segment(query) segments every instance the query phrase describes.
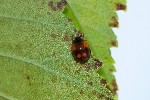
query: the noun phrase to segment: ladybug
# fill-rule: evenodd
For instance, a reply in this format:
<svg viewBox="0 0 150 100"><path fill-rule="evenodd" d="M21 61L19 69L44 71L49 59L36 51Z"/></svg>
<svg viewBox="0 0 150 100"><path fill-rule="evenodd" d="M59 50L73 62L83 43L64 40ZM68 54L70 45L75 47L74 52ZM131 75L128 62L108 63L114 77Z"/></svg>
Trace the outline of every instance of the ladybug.
<svg viewBox="0 0 150 100"><path fill-rule="evenodd" d="M74 59L77 63L84 64L89 60L91 55L91 51L88 45L87 40L86 42L83 38L83 34L78 34L72 42L72 47L71 47L73 58L74 56Z"/></svg>

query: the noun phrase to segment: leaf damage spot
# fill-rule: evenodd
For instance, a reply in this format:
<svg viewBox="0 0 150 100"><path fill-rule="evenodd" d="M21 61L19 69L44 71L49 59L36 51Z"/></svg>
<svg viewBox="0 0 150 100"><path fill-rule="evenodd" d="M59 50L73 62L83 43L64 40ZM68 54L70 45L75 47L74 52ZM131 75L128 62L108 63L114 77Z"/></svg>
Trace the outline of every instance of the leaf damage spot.
<svg viewBox="0 0 150 100"><path fill-rule="evenodd" d="M106 97L106 100L113 100L108 97Z"/></svg>
<svg viewBox="0 0 150 100"><path fill-rule="evenodd" d="M117 16L112 16L112 19L111 17L112 22L110 24L109 22L109 27L119 27L119 23L116 17Z"/></svg>
<svg viewBox="0 0 150 100"><path fill-rule="evenodd" d="M63 7L68 5L69 4L65 1L67 0L62 0L59 2L57 2L57 7L60 9L64 8Z"/></svg>
<svg viewBox="0 0 150 100"><path fill-rule="evenodd" d="M30 82L31 78L29 75L26 75L26 79L28 80L28 85L31 86L31 80Z"/></svg>
<svg viewBox="0 0 150 100"><path fill-rule="evenodd" d="M126 5L118 3L116 3L116 10L126 10Z"/></svg>
<svg viewBox="0 0 150 100"><path fill-rule="evenodd" d="M113 47L117 47L118 45L118 44L117 40L111 40L111 46Z"/></svg>
<svg viewBox="0 0 150 100"><path fill-rule="evenodd" d="M69 41L69 38L68 33L65 33L63 36L62 42L63 41Z"/></svg>
<svg viewBox="0 0 150 100"><path fill-rule="evenodd" d="M62 9L69 4L65 1L67 0L61 0L60 2L56 2L58 3L56 4L55 5L53 1L49 1L48 4L48 6L52 9L50 10L56 11L60 9Z"/></svg>
<svg viewBox="0 0 150 100"><path fill-rule="evenodd" d="M64 67L64 70L69 70L69 68L68 67Z"/></svg>
<svg viewBox="0 0 150 100"><path fill-rule="evenodd" d="M92 92L93 95L96 95L97 92L94 90Z"/></svg>
<svg viewBox="0 0 150 100"><path fill-rule="evenodd" d="M110 67L109 72L113 72L115 71L111 68Z"/></svg>
<svg viewBox="0 0 150 100"><path fill-rule="evenodd" d="M57 78L53 77L52 77L51 81L52 83L56 83L57 82Z"/></svg>
<svg viewBox="0 0 150 100"><path fill-rule="evenodd" d="M100 80L100 84L105 85L107 84L106 80L102 79Z"/></svg>
<svg viewBox="0 0 150 100"><path fill-rule="evenodd" d="M94 69L97 69L102 66L102 62L99 60L95 58L94 61Z"/></svg>
<svg viewBox="0 0 150 100"><path fill-rule="evenodd" d="M100 94L96 97L99 99L103 99L104 97L104 95L102 94Z"/></svg>
<svg viewBox="0 0 150 100"><path fill-rule="evenodd" d="M75 74L80 74L80 70L78 69L79 70L75 70Z"/></svg>
<svg viewBox="0 0 150 100"><path fill-rule="evenodd" d="M113 80L111 84L112 84L113 88L113 92L115 95L118 89L118 87L116 81L116 80Z"/></svg>
<svg viewBox="0 0 150 100"><path fill-rule="evenodd" d="M83 90L80 90L80 93L81 95L85 93L84 92Z"/></svg>
<svg viewBox="0 0 150 100"><path fill-rule="evenodd" d="M53 11L56 11L56 5L55 7L52 1L50 1L49 0L48 5Z"/></svg>
<svg viewBox="0 0 150 100"><path fill-rule="evenodd" d="M87 86L88 85L92 86L93 84L93 82L87 82Z"/></svg>
<svg viewBox="0 0 150 100"><path fill-rule="evenodd" d="M88 72L90 69L90 65L91 64L87 63L85 65L85 70Z"/></svg>
<svg viewBox="0 0 150 100"><path fill-rule="evenodd" d="M71 18L68 18L68 22L73 22Z"/></svg>
<svg viewBox="0 0 150 100"><path fill-rule="evenodd" d="M30 76L28 75L26 76L27 80L30 80Z"/></svg>
<svg viewBox="0 0 150 100"><path fill-rule="evenodd" d="M61 36L58 34L51 34L49 35L53 38L57 38Z"/></svg>

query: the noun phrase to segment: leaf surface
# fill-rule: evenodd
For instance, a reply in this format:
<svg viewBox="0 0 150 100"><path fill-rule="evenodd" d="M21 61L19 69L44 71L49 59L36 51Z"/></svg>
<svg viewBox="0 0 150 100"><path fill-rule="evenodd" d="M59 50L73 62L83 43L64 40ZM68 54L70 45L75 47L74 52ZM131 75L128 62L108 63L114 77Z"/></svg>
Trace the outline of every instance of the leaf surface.
<svg viewBox="0 0 150 100"><path fill-rule="evenodd" d="M95 11L90 10L92 6L87 4L83 6L84 0L79 0L78 3L73 0L68 2L70 8L69 9L76 17L72 16L79 21L72 21L79 24L74 25L70 22L69 22L67 17L62 13L63 9L58 9L54 10L49 4L50 2L46 0L8 0L1 0L0 3L0 70L0 99L8 99L12 100L16 99L31 100L42 100L48 99L53 100L62 99L60 100L79 99L87 100L104 99L115 99L112 92L106 86L101 84L100 81L103 78L100 76L104 76L107 80L114 79L113 75L109 72L106 74L110 67L114 71L113 63L113 59L111 57L109 48L110 48L108 41L112 40L116 40L116 36L114 35L112 31L107 25L110 20L104 18L103 25L99 24L96 20L91 21L84 18L88 16L95 12L99 17L99 14ZM103 61L104 65L98 73L93 69L86 71L83 65L77 64L72 57L70 48L72 41L72 36L76 34L73 30L77 27L84 32L92 51L92 54L99 59ZM56 8L58 0L51 0ZM97 18L95 15L91 18L93 19ZM113 12L103 7L109 12ZM84 13L82 18L81 14L77 13ZM92 64L92 60L88 61ZM86 2L88 3L91 1L89 0ZM99 1L104 4L102 0ZM101 18L108 14L103 15ZM112 15L116 15L114 12ZM107 6L107 1L105 3ZM94 7L98 9L100 8ZM85 10L88 12L84 12Z"/></svg>
<svg viewBox="0 0 150 100"><path fill-rule="evenodd" d="M89 44L92 51L93 56L97 58L102 61L104 65L98 70L99 75L103 77L109 84L108 83L108 88L115 94L118 89L114 75L112 73L116 71L116 70L113 64L114 64L114 61L112 57L111 56L110 47L117 47L118 45L117 38L111 28L116 27L118 27L119 23L118 22L118 17L116 13L116 10L126 10L126 0L67 0L69 4L69 7L65 9L64 13L73 20L75 26L85 34L85 37Z"/></svg>

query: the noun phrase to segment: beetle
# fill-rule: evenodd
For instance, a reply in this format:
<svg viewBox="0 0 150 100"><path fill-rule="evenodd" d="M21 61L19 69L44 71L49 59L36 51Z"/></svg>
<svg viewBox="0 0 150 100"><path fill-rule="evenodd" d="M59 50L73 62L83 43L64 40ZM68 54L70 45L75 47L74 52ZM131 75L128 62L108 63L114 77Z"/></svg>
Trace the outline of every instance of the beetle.
<svg viewBox="0 0 150 100"><path fill-rule="evenodd" d="M74 39L72 42L72 47L71 48L72 54L74 58L74 59L77 63L84 64L89 60L91 55L91 51L89 46L87 42L87 41L84 40L84 38L83 34L78 34Z"/></svg>

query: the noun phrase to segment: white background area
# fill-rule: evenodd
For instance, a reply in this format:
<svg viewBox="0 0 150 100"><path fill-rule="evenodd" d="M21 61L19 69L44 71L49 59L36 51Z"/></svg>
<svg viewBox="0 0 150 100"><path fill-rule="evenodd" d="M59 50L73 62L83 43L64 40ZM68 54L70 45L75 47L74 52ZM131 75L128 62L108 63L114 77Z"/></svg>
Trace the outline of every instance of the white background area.
<svg viewBox="0 0 150 100"><path fill-rule="evenodd" d="M115 74L119 88L119 100L150 100L150 0L127 0L127 4L128 8L127 7L127 12L120 11L118 12L120 27L117 29L113 29L118 38L119 46L118 48L113 48L111 49L112 53L112 57L114 58L116 62L115 66L116 66L117 71Z"/></svg>

